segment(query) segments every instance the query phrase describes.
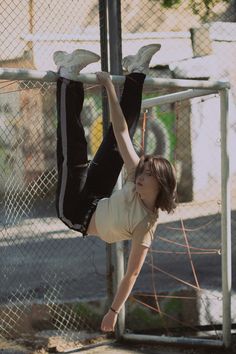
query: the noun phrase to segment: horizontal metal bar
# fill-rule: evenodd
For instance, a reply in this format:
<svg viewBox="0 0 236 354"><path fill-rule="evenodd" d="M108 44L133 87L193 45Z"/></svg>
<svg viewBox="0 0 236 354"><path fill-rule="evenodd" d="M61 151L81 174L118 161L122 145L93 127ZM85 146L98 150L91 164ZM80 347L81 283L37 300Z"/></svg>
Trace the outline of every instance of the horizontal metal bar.
<svg viewBox="0 0 236 354"><path fill-rule="evenodd" d="M92 32L87 31L82 33L71 33L67 34L63 33L33 33L35 34L30 33L26 33L22 34L20 38L23 40L35 42L44 41L48 42L49 41L59 41L61 42L66 40L73 41L79 41L81 44L81 41L100 41L99 34ZM178 32L150 32L124 33L122 36L123 40L150 40L154 39L156 41L163 39L174 39L178 38L183 39L190 39L191 35L189 31L180 31ZM109 34L108 37L109 39Z"/></svg>
<svg viewBox="0 0 236 354"><path fill-rule="evenodd" d="M169 79L147 77L145 80L144 85L149 85L153 87L185 88L213 89L218 90L224 88L230 88L230 83L228 82L215 81L191 80ZM2 68L0 70L0 80L33 80L50 82L54 82L58 79L58 74L52 71L42 71L22 69ZM96 74L82 74L82 73L74 78L75 81L80 81L87 84L94 84L98 83L96 78ZM126 76L111 75L112 81L117 84L123 84Z"/></svg>
<svg viewBox="0 0 236 354"><path fill-rule="evenodd" d="M143 100L142 103L142 107L143 109L155 106L155 105L162 104L172 103L177 101L181 101L187 99L196 98L194 97L199 97L216 93L218 94L218 90L211 90L195 89L191 89L189 90L183 91L175 93L169 94L168 94L161 96Z"/></svg>
<svg viewBox="0 0 236 354"><path fill-rule="evenodd" d="M196 338L177 337L163 336L148 335L132 334L125 334L122 336L122 340L129 342L133 342L137 343L139 342L153 344L174 344L183 345L200 346L219 347L223 347L223 341L210 339Z"/></svg>
<svg viewBox="0 0 236 354"><path fill-rule="evenodd" d="M52 71L41 71L28 69L24 69L4 68L0 68L0 80L34 80L39 81L54 82L58 79L58 74Z"/></svg>

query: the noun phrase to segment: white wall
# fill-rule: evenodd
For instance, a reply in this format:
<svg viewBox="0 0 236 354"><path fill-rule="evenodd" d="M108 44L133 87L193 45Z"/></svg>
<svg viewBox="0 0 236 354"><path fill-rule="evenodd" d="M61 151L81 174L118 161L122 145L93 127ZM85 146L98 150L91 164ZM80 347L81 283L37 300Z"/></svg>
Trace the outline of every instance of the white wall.
<svg viewBox="0 0 236 354"><path fill-rule="evenodd" d="M193 173L194 179L193 188L194 200L207 200L213 198L220 198L221 159L220 150L221 146L220 135L220 100L218 95L210 95L201 99L197 98L192 100L191 105L191 127L192 149ZM229 102L229 132L228 137L230 157L230 171L232 178L236 173L236 160L235 156L236 144L236 107L231 94L230 93Z"/></svg>

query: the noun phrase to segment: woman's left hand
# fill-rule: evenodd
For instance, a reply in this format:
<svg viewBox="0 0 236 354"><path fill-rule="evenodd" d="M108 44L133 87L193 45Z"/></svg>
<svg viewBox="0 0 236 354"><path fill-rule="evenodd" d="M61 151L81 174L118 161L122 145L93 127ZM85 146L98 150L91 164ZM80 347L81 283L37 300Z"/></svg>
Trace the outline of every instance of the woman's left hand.
<svg viewBox="0 0 236 354"><path fill-rule="evenodd" d="M104 72L97 72L96 75L97 79L100 84L105 86L106 87L110 82L111 84L111 78L109 74L110 73Z"/></svg>
<svg viewBox="0 0 236 354"><path fill-rule="evenodd" d="M101 324L101 330L104 332L109 332L114 331L114 330L116 323L118 315L115 313L109 310L105 316L104 317Z"/></svg>

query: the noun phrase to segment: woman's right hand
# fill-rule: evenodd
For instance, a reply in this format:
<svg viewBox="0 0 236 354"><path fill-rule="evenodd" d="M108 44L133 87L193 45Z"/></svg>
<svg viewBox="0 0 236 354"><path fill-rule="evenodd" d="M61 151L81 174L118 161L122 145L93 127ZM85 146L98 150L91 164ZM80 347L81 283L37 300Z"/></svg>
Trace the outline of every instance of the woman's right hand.
<svg viewBox="0 0 236 354"><path fill-rule="evenodd" d="M109 74L110 73L104 72L97 72L96 74L98 82L102 85L105 86L109 83L111 83L111 78Z"/></svg>
<svg viewBox="0 0 236 354"><path fill-rule="evenodd" d="M104 317L101 324L101 330L104 332L111 332L115 330L115 327L117 319L117 314L116 314L110 310L109 310L105 316Z"/></svg>

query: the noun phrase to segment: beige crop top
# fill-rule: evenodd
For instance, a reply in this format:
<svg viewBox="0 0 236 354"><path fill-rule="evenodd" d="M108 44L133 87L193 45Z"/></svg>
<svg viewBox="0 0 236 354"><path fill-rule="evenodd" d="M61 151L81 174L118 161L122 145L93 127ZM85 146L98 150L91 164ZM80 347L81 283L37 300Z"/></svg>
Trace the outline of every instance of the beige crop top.
<svg viewBox="0 0 236 354"><path fill-rule="evenodd" d="M124 240L132 240L137 243L148 247L151 245L157 225L158 217L158 212L152 212L146 208L135 188L134 177L134 170L129 175L127 180L122 189L116 191L108 198L101 199L98 203L95 215L95 221L98 232L102 240L108 243L112 243Z"/></svg>

